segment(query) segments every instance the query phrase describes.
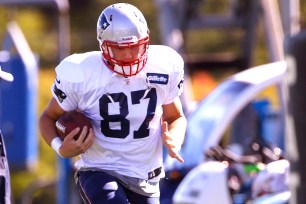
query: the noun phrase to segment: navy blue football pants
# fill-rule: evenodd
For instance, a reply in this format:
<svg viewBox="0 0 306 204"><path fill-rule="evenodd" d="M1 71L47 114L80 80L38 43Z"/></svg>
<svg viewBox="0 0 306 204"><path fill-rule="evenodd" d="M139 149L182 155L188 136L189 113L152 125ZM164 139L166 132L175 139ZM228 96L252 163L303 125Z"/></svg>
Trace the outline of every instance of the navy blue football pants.
<svg viewBox="0 0 306 204"><path fill-rule="evenodd" d="M79 171L77 173L78 179L77 183L79 188L80 194L82 198L86 204L146 204L159 204L159 197L149 197L142 195L136 193L129 190L123 186L118 182L116 178L106 173L99 171Z"/></svg>

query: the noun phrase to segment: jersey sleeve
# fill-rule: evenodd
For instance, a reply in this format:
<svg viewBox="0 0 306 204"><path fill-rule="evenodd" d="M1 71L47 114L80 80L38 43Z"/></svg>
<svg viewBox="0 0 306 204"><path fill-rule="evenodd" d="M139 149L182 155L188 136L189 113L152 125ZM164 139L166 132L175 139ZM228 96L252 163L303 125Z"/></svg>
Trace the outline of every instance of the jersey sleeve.
<svg viewBox="0 0 306 204"><path fill-rule="evenodd" d="M172 67L173 67L172 71L169 75L169 83L167 97L165 101L164 100L164 104L169 104L173 102L176 97L181 95L183 91L184 73L184 62L182 57L177 53L173 50L173 56L171 60L172 60Z"/></svg>
<svg viewBox="0 0 306 204"><path fill-rule="evenodd" d="M61 84L57 83L57 81L60 81L60 77L57 76L54 82L51 87L51 91L53 96L57 101L61 108L66 111L69 111L77 109L78 106L76 102L78 99L78 95L74 92L71 91L68 84L61 80Z"/></svg>
<svg viewBox="0 0 306 204"><path fill-rule="evenodd" d="M51 91L53 96L57 101L60 106L63 110L68 111L74 110L78 108L79 104L78 104L81 98L81 93L83 93L83 75L77 64L71 62L68 57L68 59L63 60L55 69L56 73L56 77L51 87Z"/></svg>

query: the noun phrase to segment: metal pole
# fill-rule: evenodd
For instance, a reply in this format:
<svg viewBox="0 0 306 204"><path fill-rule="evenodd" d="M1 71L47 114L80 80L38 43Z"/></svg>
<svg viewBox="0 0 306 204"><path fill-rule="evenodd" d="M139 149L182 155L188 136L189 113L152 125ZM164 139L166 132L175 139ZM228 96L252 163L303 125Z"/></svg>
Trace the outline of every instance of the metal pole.
<svg viewBox="0 0 306 204"><path fill-rule="evenodd" d="M280 0L281 13L282 17L283 26L284 30L284 34L286 37L298 34L300 31L300 4L299 0Z"/></svg>
<svg viewBox="0 0 306 204"><path fill-rule="evenodd" d="M306 158L306 147L305 149L306 139L304 129L306 125L305 114L306 116L306 94L305 90L306 68L305 54L306 48L306 32L302 32L297 35L290 38L288 40L286 52L286 60L288 64L288 70L286 74L289 89L288 108L289 112L286 121L286 151L287 157L290 162L290 189L291 193L290 204L299 204L306 203L306 198L305 194L306 190L306 164L303 159Z"/></svg>
<svg viewBox="0 0 306 204"><path fill-rule="evenodd" d="M276 0L261 0L261 7L263 12L264 22L269 51L270 55L270 60L273 61L271 62L284 60L284 51L283 47L284 39L284 31L283 31L281 19L278 4Z"/></svg>
<svg viewBox="0 0 306 204"><path fill-rule="evenodd" d="M159 23L161 32L162 44L166 45L172 48L178 52L178 53L183 54L184 52L184 43L182 26L185 14L184 11L185 0L178 0L174 1L168 0L155 0L157 6L159 10ZM184 87L184 91L181 97L182 102L184 111L186 115L192 111L195 103L194 99L194 95L189 71L189 67L185 66Z"/></svg>

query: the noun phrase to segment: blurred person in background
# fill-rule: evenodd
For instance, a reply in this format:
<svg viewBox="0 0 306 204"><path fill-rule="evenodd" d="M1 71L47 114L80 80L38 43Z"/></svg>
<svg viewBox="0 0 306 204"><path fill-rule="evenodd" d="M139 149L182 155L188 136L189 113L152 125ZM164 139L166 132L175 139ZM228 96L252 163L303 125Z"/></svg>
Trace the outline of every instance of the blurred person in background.
<svg viewBox="0 0 306 204"><path fill-rule="evenodd" d="M5 144L1 130L0 128L0 203L3 204L10 204L11 202L11 191L10 176L9 169L6 152ZM12 82L14 80L13 76L9 73L2 70L1 65L0 67L0 81L3 80L10 82Z"/></svg>

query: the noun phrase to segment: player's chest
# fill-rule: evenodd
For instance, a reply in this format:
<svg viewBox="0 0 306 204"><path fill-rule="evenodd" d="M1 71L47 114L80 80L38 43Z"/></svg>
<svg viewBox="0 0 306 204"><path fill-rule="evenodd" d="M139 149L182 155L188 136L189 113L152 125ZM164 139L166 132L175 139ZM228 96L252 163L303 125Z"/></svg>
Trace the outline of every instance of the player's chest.
<svg viewBox="0 0 306 204"><path fill-rule="evenodd" d="M96 115L96 117L106 117L111 115L113 117L125 115L127 117L136 117L140 114L154 113L157 109L161 107L166 96L166 85L149 84L143 79L131 80L125 79L123 80L112 80L103 86L97 88L97 89L87 93L87 97L84 97L85 102L87 110Z"/></svg>

